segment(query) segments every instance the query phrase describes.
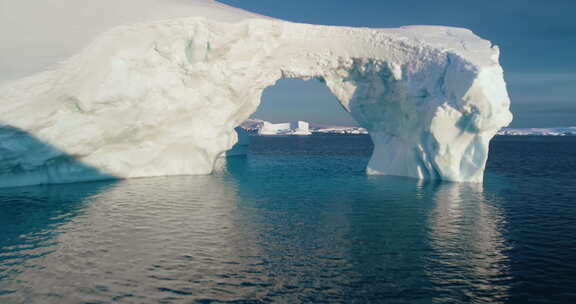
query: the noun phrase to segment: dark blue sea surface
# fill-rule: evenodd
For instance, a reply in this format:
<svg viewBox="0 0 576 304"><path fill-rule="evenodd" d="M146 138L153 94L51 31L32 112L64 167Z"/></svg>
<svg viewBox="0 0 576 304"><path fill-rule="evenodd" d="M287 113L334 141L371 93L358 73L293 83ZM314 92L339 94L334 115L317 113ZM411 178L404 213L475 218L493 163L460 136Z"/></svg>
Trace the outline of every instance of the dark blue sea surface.
<svg viewBox="0 0 576 304"><path fill-rule="evenodd" d="M576 303L576 137L499 137L492 141L485 184L426 182L397 177L366 176L365 169L372 147L368 136L312 136L308 137L255 137L248 157L231 158L219 173L209 176L173 177L7 189L0 189L0 303L423 303Z"/></svg>

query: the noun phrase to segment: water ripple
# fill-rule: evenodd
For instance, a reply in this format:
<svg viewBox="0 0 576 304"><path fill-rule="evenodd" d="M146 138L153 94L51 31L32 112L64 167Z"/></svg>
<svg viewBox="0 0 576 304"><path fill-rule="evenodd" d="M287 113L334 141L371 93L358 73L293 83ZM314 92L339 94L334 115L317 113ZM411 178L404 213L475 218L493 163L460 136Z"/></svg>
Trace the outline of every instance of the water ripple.
<svg viewBox="0 0 576 304"><path fill-rule="evenodd" d="M364 176L363 171L371 147L355 137L355 146L347 153L341 138L335 137L324 142L331 150L326 155L316 146L307 150L302 142L296 152L289 152L290 144L274 142L268 150L228 163L228 171L211 176L141 179L112 183L90 183L0 190L0 303L388 303L575 303L576 247L572 237L576 232L576 190L566 182L576 182L575 173L561 173L557 179L521 166L526 160L519 160L519 153L532 161L536 158L517 144L494 143L488 182L483 186L466 184L424 183L404 178ZM530 148L543 152L549 164L537 164L534 169L558 168L557 161L573 167L575 160L564 142L554 149L530 141Z"/></svg>

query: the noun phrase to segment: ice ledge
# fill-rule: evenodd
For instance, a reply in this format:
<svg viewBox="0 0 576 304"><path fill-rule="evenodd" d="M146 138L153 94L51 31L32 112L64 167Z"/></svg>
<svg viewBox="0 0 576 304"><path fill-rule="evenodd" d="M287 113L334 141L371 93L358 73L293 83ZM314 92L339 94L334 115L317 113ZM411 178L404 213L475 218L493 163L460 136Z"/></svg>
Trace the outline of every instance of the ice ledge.
<svg viewBox="0 0 576 304"><path fill-rule="evenodd" d="M58 69L0 86L0 123L29 135L25 140L0 141L0 186L10 186L14 175L18 173L20 184L56 183L80 180L211 173L218 158L237 141L234 129L257 110L263 90L282 78L315 78L325 83L341 104L371 134L376 148L368 168L369 174L387 174L454 181L482 182L489 141L499 129L510 122L509 100L495 47L467 30L447 27L407 27L395 29L368 29L307 25L274 20L252 19L234 23L219 22L200 17L168 20L117 27L101 35L80 53L61 65ZM27 143L30 138L52 147L49 153ZM54 160L68 160L64 165Z"/></svg>

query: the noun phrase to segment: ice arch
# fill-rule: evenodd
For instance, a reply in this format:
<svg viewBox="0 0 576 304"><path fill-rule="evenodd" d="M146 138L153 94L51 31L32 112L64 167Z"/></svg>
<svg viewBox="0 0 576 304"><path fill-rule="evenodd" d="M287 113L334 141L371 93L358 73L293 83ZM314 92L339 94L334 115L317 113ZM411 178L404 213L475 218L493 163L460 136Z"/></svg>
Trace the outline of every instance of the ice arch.
<svg viewBox="0 0 576 304"><path fill-rule="evenodd" d="M264 19L249 19L234 23L222 22L196 17L143 23L115 28L101 35L80 53L64 63L57 69L4 85L0 89L0 123L21 130L56 148L50 152L28 150L14 139L7 145L0 145L0 184L8 185L11 173L30 174L29 184L70 181L68 171L74 171L74 180L93 180L108 176L123 178L151 176L211 173L217 158L236 142L234 129L257 109L263 90L282 78L317 78L324 83L359 124L368 129L375 145L375 150L368 167L368 173L406 176L424 179L481 182L490 140L497 130L510 122L509 100L498 59L498 49L466 29L421 26L392 29L374 29L316 26ZM54 161L63 154L96 170L97 174Z"/></svg>

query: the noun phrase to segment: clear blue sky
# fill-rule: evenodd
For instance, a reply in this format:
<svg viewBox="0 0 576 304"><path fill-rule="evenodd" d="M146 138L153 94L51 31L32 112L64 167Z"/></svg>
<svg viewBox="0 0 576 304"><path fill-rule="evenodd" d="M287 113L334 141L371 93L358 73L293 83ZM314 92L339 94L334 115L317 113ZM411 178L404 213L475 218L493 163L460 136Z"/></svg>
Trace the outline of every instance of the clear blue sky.
<svg viewBox="0 0 576 304"><path fill-rule="evenodd" d="M515 116L512 127L537 127L576 126L576 0L485 0L481 1L461 0L358 0L351 1L329 0L295 0L285 1L263 0L220 0L224 3L262 14L291 21L318 24L350 26L383 27L393 27L416 24L457 26L471 29L478 35L499 45L502 53L501 58L512 101L512 110ZM322 123L342 124L351 122L327 89L318 83L295 80L285 80L265 92L261 108L256 114L261 118L277 121L301 118Z"/></svg>

